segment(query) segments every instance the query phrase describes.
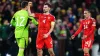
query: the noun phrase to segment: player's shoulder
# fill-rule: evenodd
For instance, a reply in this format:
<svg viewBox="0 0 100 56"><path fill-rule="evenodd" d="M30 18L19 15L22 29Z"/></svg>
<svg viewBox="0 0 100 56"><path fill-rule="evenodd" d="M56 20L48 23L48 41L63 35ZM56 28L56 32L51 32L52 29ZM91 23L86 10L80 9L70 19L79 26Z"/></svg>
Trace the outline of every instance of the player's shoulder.
<svg viewBox="0 0 100 56"><path fill-rule="evenodd" d="M96 20L95 19L91 17L91 19L94 23Z"/></svg>
<svg viewBox="0 0 100 56"><path fill-rule="evenodd" d="M45 14L41 13L35 13L35 15L43 16Z"/></svg>
<svg viewBox="0 0 100 56"><path fill-rule="evenodd" d="M55 18L55 16L51 14L49 15L53 18Z"/></svg>
<svg viewBox="0 0 100 56"><path fill-rule="evenodd" d="M80 19L79 22L82 22L86 19Z"/></svg>
<svg viewBox="0 0 100 56"><path fill-rule="evenodd" d="M24 10L19 10L18 12L17 10L17 14L26 15L28 15L28 11Z"/></svg>
<svg viewBox="0 0 100 56"><path fill-rule="evenodd" d="M15 14L17 14L21 12L21 10L18 10L18 12L17 10Z"/></svg>
<svg viewBox="0 0 100 56"><path fill-rule="evenodd" d="M97 21L93 18L90 18L94 21Z"/></svg>
<svg viewBox="0 0 100 56"><path fill-rule="evenodd" d="M18 11L17 10L14 14L14 16L18 14L20 12Z"/></svg>
<svg viewBox="0 0 100 56"><path fill-rule="evenodd" d="M43 13L34 13L37 14L43 15Z"/></svg>
<svg viewBox="0 0 100 56"><path fill-rule="evenodd" d="M91 18L93 24L92 25L92 26L96 26L96 20L93 18Z"/></svg>
<svg viewBox="0 0 100 56"><path fill-rule="evenodd" d="M22 13L28 13L28 11L24 10L20 10L17 12Z"/></svg>

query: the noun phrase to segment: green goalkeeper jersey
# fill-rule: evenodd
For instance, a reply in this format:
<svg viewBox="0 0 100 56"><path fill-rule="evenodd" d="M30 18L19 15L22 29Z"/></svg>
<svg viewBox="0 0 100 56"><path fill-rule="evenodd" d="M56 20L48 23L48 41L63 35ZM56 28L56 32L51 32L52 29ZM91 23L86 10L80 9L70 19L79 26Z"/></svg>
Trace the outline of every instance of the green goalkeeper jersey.
<svg viewBox="0 0 100 56"><path fill-rule="evenodd" d="M21 11L17 11L14 15L10 23L11 23L11 25L15 26L15 37L18 38L24 37L28 37L28 21L31 20L33 24L34 23L36 26L38 23L34 18L29 16L27 11L25 10L19 10Z"/></svg>

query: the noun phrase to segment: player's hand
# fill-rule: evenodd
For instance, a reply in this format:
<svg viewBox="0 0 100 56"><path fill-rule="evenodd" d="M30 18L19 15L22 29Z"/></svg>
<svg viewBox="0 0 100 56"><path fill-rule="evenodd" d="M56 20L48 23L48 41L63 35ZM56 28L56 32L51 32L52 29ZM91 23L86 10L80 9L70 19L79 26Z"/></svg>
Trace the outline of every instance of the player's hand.
<svg viewBox="0 0 100 56"><path fill-rule="evenodd" d="M28 6L32 7L32 2L28 2Z"/></svg>
<svg viewBox="0 0 100 56"><path fill-rule="evenodd" d="M74 39L76 37L73 35L72 34L71 39Z"/></svg>
<svg viewBox="0 0 100 56"><path fill-rule="evenodd" d="M82 39L88 38L87 37L87 35L83 35Z"/></svg>
<svg viewBox="0 0 100 56"><path fill-rule="evenodd" d="M44 36L42 37L47 38L49 34L44 34Z"/></svg>

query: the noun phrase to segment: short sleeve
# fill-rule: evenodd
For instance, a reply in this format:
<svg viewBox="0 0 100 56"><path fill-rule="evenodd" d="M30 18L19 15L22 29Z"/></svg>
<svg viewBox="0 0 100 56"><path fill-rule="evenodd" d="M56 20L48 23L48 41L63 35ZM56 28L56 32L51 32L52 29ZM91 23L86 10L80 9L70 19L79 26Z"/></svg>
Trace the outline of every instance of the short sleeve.
<svg viewBox="0 0 100 56"><path fill-rule="evenodd" d="M52 15L51 22L55 22L55 17L53 16Z"/></svg>
<svg viewBox="0 0 100 56"><path fill-rule="evenodd" d="M81 25L84 19L80 19L79 22Z"/></svg>

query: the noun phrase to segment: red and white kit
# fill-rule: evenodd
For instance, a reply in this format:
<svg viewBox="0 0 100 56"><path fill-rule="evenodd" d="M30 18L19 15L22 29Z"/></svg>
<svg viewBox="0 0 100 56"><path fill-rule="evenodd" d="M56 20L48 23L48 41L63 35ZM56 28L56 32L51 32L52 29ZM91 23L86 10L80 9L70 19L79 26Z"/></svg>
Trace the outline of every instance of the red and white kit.
<svg viewBox="0 0 100 56"><path fill-rule="evenodd" d="M94 31L96 24L96 22L94 18L88 17L90 18L88 18L81 20L80 21L80 25L79 29L75 32L74 36L75 36L81 32L83 29L83 35L86 35L87 37L88 38L82 39L82 48L83 50L86 46L86 48L91 48L92 46L92 44L94 40Z"/></svg>
<svg viewBox="0 0 100 56"><path fill-rule="evenodd" d="M45 46L47 48L52 48L53 46L52 39L50 35L46 38L43 37L45 33L46 35L49 31L51 27L51 22L54 22L55 21L55 17L53 15L49 14L47 15L39 13L35 13L35 17L37 18L39 23L38 28L38 33L36 43L36 47L39 49L43 48Z"/></svg>

